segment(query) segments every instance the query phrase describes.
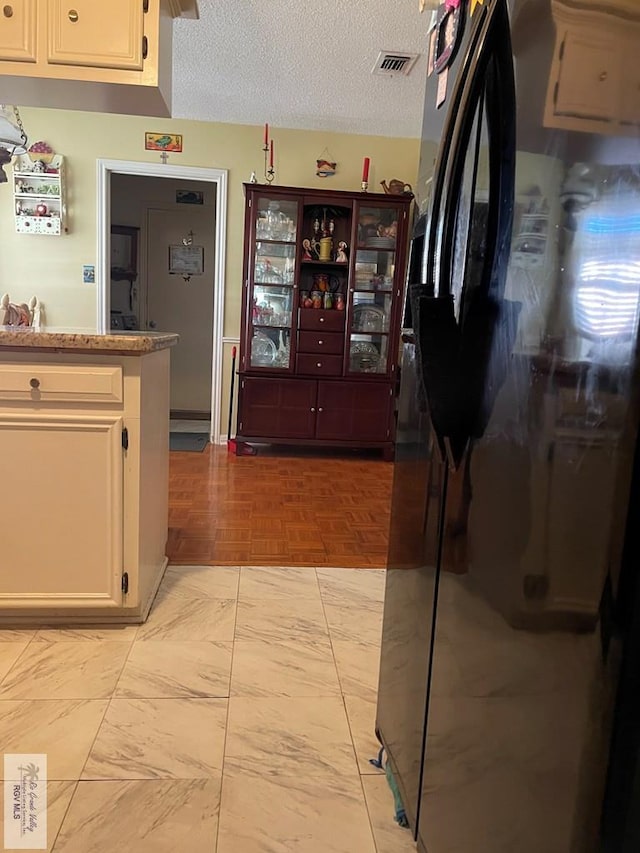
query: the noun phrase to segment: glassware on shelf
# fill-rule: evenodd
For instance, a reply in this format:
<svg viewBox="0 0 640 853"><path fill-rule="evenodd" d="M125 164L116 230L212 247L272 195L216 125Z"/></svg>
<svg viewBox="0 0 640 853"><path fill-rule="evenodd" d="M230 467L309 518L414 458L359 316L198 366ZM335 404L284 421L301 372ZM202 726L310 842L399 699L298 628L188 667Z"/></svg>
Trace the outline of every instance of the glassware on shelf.
<svg viewBox="0 0 640 853"><path fill-rule="evenodd" d="M257 366L267 366L272 365L275 359L277 351L276 346L269 336L257 330L252 338L251 349L251 364Z"/></svg>
<svg viewBox="0 0 640 853"><path fill-rule="evenodd" d="M281 367L288 367L290 360L290 346L288 334L281 329L278 336L278 348L274 360L274 365ZM285 335L287 336L285 341Z"/></svg>
<svg viewBox="0 0 640 853"><path fill-rule="evenodd" d="M295 204L291 202L260 199L260 204L256 221L256 239L263 240L290 242L295 242L296 236L296 214L297 208ZM284 206L285 210L280 209Z"/></svg>
<svg viewBox="0 0 640 853"><path fill-rule="evenodd" d="M388 338L383 335L351 335L349 350L349 368L351 373L385 373L387 368L387 360Z"/></svg>

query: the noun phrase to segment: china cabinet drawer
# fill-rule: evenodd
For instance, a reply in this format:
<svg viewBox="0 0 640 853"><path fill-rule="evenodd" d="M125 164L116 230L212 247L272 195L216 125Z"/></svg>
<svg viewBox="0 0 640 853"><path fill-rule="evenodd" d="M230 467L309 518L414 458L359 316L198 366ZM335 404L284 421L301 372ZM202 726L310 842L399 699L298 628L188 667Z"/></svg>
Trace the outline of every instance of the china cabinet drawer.
<svg viewBox="0 0 640 853"><path fill-rule="evenodd" d="M314 330L343 331L345 323L345 315L343 311L314 309L300 309L300 317L299 328L303 330Z"/></svg>
<svg viewBox="0 0 640 853"><path fill-rule="evenodd" d="M334 354L341 355L344 347L344 335L336 332L322 332L302 331L299 334L298 347L298 352L303 353Z"/></svg>
<svg viewBox="0 0 640 853"><path fill-rule="evenodd" d="M342 374L342 368L343 360L341 355L320 355L299 353L297 357L297 372L307 375L338 376Z"/></svg>
<svg viewBox="0 0 640 853"><path fill-rule="evenodd" d="M86 402L118 404L123 403L123 383L122 368L118 366L105 367L88 365L83 367L40 364L7 364L0 367L0 399L5 400L41 402Z"/></svg>

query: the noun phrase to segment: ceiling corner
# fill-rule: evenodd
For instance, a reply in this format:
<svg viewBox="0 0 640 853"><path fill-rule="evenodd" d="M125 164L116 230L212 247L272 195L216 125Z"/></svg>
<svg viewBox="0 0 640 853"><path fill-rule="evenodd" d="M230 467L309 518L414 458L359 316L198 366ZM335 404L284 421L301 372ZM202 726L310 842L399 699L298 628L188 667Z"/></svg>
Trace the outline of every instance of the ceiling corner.
<svg viewBox="0 0 640 853"><path fill-rule="evenodd" d="M168 0L168 4L170 12L173 18L179 18L179 17L199 20L198 0Z"/></svg>

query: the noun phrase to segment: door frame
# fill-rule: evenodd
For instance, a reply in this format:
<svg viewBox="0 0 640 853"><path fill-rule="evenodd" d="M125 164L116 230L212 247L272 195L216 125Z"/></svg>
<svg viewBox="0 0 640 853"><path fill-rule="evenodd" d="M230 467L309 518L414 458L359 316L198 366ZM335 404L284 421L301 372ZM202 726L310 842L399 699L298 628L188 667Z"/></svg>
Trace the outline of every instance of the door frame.
<svg viewBox="0 0 640 853"><path fill-rule="evenodd" d="M220 424L222 397L222 376L225 291L226 241L228 193L228 170L200 167L168 165L160 163L97 159L97 250L96 254L97 324L98 333L107 333L110 329L110 258L111 196L111 175L116 174L210 182L216 185L215 252L213 294L213 348L211 378L211 408L210 441L216 444L220 442Z"/></svg>

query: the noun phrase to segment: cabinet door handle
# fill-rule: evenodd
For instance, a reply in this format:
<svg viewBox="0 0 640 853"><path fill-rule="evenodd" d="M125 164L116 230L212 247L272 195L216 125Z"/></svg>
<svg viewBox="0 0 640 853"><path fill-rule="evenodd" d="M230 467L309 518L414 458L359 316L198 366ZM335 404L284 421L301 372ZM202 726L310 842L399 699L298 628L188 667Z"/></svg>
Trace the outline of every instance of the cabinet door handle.
<svg viewBox="0 0 640 853"><path fill-rule="evenodd" d="M73 9L71 9L68 13L68 17L70 21L70 22L75 23L79 20L79 16L77 10Z"/></svg>
<svg viewBox="0 0 640 853"><path fill-rule="evenodd" d="M143 36L142 45L142 56L145 60L148 56L148 40L146 36Z"/></svg>
<svg viewBox="0 0 640 853"><path fill-rule="evenodd" d="M605 82L608 78L608 73L605 71L604 71L600 73L599 78L600 82Z"/></svg>
<svg viewBox="0 0 640 853"><path fill-rule="evenodd" d="M11 18L13 15L13 8L12 6L7 4L3 8L3 13L6 18Z"/></svg>
<svg viewBox="0 0 640 853"><path fill-rule="evenodd" d="M39 379L34 377L30 379L30 387L35 390L39 388L40 386L40 381Z"/></svg>
<svg viewBox="0 0 640 853"><path fill-rule="evenodd" d="M311 407L310 411L313 413L315 413L316 410L315 407Z"/></svg>
<svg viewBox="0 0 640 853"><path fill-rule="evenodd" d="M321 407L319 407L318 410L319 413L323 412L323 408Z"/></svg>

